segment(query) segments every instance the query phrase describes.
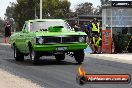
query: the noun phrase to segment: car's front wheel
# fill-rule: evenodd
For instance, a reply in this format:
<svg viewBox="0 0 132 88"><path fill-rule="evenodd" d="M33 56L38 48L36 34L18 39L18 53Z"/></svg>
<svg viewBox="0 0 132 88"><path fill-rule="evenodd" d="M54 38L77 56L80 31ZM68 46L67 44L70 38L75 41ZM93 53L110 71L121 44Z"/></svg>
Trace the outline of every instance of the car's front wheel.
<svg viewBox="0 0 132 88"><path fill-rule="evenodd" d="M24 61L24 54L23 54L19 51L15 45L14 46L14 57L16 61Z"/></svg>
<svg viewBox="0 0 132 88"><path fill-rule="evenodd" d="M38 64L39 62L39 58L40 58L37 52L32 49L30 49L30 58L33 64Z"/></svg>
<svg viewBox="0 0 132 88"><path fill-rule="evenodd" d="M56 61L61 61L65 59L65 53L61 53L63 54L55 54Z"/></svg>
<svg viewBox="0 0 132 88"><path fill-rule="evenodd" d="M74 54L73 54L76 61L77 62L79 63L77 64L81 64L83 62L84 58L84 51L82 50L77 50L79 51L74 51Z"/></svg>

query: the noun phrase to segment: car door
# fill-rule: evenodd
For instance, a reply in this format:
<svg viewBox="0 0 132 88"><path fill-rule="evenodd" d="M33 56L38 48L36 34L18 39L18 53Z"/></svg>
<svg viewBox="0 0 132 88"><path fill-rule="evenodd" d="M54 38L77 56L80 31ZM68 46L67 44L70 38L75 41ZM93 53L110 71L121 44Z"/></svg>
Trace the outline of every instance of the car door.
<svg viewBox="0 0 132 88"><path fill-rule="evenodd" d="M17 40L17 45L18 49L22 52L24 52L26 48L25 45L25 37L27 33L27 31L26 27L27 29L26 25L27 27L26 23L25 23L22 30L19 34Z"/></svg>
<svg viewBox="0 0 132 88"><path fill-rule="evenodd" d="M21 31L19 32L15 35L15 43L17 47L19 50L20 51L22 51L21 42L22 36L20 35L24 35L22 33L24 32Z"/></svg>
<svg viewBox="0 0 132 88"><path fill-rule="evenodd" d="M29 25L28 24L30 23L26 22L23 28L22 32L24 32L20 35L21 37L21 44L22 52L27 53L28 49L27 39L29 34Z"/></svg>

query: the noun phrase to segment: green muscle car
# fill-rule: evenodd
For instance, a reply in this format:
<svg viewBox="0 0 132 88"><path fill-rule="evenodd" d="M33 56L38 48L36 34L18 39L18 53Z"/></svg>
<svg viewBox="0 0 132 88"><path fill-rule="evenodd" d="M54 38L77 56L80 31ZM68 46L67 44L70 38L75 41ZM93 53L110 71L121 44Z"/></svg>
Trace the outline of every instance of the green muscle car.
<svg viewBox="0 0 132 88"><path fill-rule="evenodd" d="M55 56L56 60L59 61L64 60L65 58L65 54L67 54L70 56L74 56L75 60L79 63L83 62L84 58L84 50L87 46L86 39L86 33L80 31L76 32L72 29L66 21L61 19L35 19L37 20L33 20L25 21L22 31L12 34L10 38L10 43L14 50L14 57L16 61L22 61L24 60L24 56L30 55L30 58L33 63L38 63L41 56L51 56L49 55Z"/></svg>

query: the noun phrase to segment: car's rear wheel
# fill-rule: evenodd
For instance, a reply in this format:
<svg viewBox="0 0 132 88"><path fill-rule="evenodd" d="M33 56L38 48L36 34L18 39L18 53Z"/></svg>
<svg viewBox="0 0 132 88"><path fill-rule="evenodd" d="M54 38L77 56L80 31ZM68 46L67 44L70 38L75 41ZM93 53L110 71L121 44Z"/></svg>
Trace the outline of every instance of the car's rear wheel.
<svg viewBox="0 0 132 88"><path fill-rule="evenodd" d="M74 51L74 54L73 54L76 61L77 62L79 63L77 64L81 64L83 62L84 58L84 51L82 50L77 50L79 51Z"/></svg>
<svg viewBox="0 0 132 88"><path fill-rule="evenodd" d="M15 45L14 46L14 57L16 61L24 61L24 54L23 54L19 51Z"/></svg>
<svg viewBox="0 0 132 88"><path fill-rule="evenodd" d="M61 61L65 59L65 53L61 53L63 54L55 54L56 61Z"/></svg>
<svg viewBox="0 0 132 88"><path fill-rule="evenodd" d="M33 64L38 64L39 62L40 57L38 53L32 49L30 49L30 58Z"/></svg>

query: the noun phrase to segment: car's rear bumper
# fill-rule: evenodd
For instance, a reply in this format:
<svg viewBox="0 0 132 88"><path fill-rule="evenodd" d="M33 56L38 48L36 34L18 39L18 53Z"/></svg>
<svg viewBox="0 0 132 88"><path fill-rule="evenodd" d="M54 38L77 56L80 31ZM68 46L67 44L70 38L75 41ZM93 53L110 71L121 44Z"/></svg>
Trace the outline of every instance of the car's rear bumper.
<svg viewBox="0 0 132 88"><path fill-rule="evenodd" d="M46 51L51 52L58 51L57 48L60 47L67 47L66 50L63 51L72 51L85 49L87 46L87 44L85 43L80 43L78 44L59 44L45 45L34 45L33 48L35 51Z"/></svg>

